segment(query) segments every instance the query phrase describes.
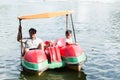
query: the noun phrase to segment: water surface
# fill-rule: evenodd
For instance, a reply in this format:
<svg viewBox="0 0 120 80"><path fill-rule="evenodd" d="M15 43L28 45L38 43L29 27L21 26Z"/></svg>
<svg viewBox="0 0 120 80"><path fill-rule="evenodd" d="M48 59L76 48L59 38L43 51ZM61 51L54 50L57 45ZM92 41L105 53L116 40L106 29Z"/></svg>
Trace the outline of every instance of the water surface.
<svg viewBox="0 0 120 80"><path fill-rule="evenodd" d="M78 0L72 1L45 1L41 0L36 2L32 0L26 0L28 1L22 0L10 0L12 1L7 0L5 1L1 0L0 7L0 42L1 40L0 47L0 79L3 80L56 80L108 80L119 80L120 78L120 7L120 3L115 3L110 2L110 3L97 2L77 1ZM43 75L39 76L35 75L31 75L25 74L20 71L19 72L20 66L20 46L19 42L16 41L17 32L18 28L18 21L17 17L22 15L38 13L53 11L72 10L70 9L74 10L73 16L76 34L77 38L77 42L82 48L86 54L88 58L87 62L83 65L83 71L79 73L72 71L50 71L46 71ZM65 23L64 25L65 21L64 17L60 17L52 19L45 20L47 19L38 20L24 21L22 22L23 28L24 36L28 36L28 32L27 32L30 27L34 27L38 29L38 37L40 37L44 40L49 39L56 39L60 37L64 37Z"/></svg>

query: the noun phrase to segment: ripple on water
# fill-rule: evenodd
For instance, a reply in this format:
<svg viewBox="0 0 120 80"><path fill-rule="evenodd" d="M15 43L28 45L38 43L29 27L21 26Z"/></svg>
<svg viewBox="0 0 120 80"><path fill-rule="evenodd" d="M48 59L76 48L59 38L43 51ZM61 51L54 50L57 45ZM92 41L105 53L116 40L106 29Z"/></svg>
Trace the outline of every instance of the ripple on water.
<svg viewBox="0 0 120 80"><path fill-rule="evenodd" d="M117 63L120 62L120 58L119 54L120 56L118 49L118 47L116 47L112 48L111 45L112 44L105 45L107 44L102 45L103 44L99 45L94 45L89 48L90 49L86 51L91 51L87 53L88 58L86 63L85 66L85 70L88 76L86 77L89 79L104 80L114 80L112 79L118 80L120 77L120 64Z"/></svg>
<svg viewBox="0 0 120 80"><path fill-rule="evenodd" d="M18 77L20 72L19 72L17 68L20 63L18 58L17 60L15 57L15 59L10 55L8 56L6 56L2 57L4 56L0 57L1 62L0 63L0 79L3 80L19 80L17 79Z"/></svg>

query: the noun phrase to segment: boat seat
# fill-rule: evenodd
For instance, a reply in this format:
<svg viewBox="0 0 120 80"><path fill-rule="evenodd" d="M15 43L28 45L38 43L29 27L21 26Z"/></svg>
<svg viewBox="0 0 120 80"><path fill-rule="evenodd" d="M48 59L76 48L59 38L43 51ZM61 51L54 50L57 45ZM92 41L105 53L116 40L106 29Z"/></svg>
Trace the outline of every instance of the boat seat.
<svg viewBox="0 0 120 80"><path fill-rule="evenodd" d="M59 48L56 46L52 47L49 47L46 49L47 53L47 55L49 55L50 62L61 62L62 60L61 61L61 56Z"/></svg>
<svg viewBox="0 0 120 80"><path fill-rule="evenodd" d="M66 45L65 42L65 38L60 38L56 40L54 44L54 46L62 47Z"/></svg>

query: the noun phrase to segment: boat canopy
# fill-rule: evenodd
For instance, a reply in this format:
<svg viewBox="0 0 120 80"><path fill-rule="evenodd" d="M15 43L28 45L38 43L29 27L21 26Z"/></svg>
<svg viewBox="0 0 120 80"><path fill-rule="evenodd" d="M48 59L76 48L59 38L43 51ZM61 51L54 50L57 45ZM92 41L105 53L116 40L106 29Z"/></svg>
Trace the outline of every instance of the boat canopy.
<svg viewBox="0 0 120 80"><path fill-rule="evenodd" d="M73 13L73 11L62 11L60 12L51 12L38 14L31 15L21 16L17 18L21 20L33 19L46 18L50 18L54 17L61 16Z"/></svg>

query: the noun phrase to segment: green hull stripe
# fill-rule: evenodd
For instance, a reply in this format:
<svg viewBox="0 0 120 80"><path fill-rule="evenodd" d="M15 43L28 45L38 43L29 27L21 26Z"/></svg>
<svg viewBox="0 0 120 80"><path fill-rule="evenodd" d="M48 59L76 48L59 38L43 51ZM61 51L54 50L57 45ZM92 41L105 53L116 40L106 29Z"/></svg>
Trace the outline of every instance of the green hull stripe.
<svg viewBox="0 0 120 80"><path fill-rule="evenodd" d="M42 70L47 67L48 67L48 61L47 60L43 62L37 64L35 63L28 62L23 59L22 61L22 65L26 68L32 70L38 70L36 71Z"/></svg>
<svg viewBox="0 0 120 80"><path fill-rule="evenodd" d="M85 61L87 57L86 56L83 52L82 55L81 55L77 57L73 57L67 58L63 57L63 59L66 63L75 64L80 63Z"/></svg>
<svg viewBox="0 0 120 80"><path fill-rule="evenodd" d="M51 69L63 67L65 66L65 62L61 61L63 62L53 62L49 63L49 68Z"/></svg>
<svg viewBox="0 0 120 80"><path fill-rule="evenodd" d="M22 65L26 68L32 70L38 71L43 70L48 67L51 69L63 67L65 66L65 63L72 64L76 64L81 63L85 61L87 57L86 56L83 52L82 55L81 55L77 57L73 57L67 58L69 57L65 58L67 57L63 57L62 56L63 60L62 62L54 62L48 63L48 60L45 61L37 64L35 63L27 62L26 60L22 59Z"/></svg>

